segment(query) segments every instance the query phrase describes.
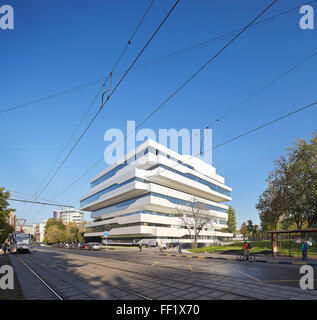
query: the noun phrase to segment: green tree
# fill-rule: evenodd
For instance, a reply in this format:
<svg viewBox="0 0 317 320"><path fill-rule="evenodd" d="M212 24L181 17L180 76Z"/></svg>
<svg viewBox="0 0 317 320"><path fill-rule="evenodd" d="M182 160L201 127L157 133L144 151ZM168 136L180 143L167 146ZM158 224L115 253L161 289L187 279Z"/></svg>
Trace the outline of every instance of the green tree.
<svg viewBox="0 0 317 320"><path fill-rule="evenodd" d="M65 242L66 240L66 227L60 220L52 219L48 219L46 223L44 237L47 242L50 243Z"/></svg>
<svg viewBox="0 0 317 320"><path fill-rule="evenodd" d="M14 229L8 222L8 218L11 211L15 211L15 210L8 208L9 204L7 200L10 196L10 194L7 190L6 192L4 187L0 188L0 244L5 242L6 238L7 239L8 235L14 231Z"/></svg>
<svg viewBox="0 0 317 320"><path fill-rule="evenodd" d="M247 226L246 226L249 238L250 237L252 237L253 233L253 228L254 228L252 220L247 220Z"/></svg>
<svg viewBox="0 0 317 320"><path fill-rule="evenodd" d="M59 229L62 230L66 230L66 228L65 224L62 223L62 221L51 218L52 219L48 219L46 223L46 230L50 228L51 226L55 226Z"/></svg>
<svg viewBox="0 0 317 320"><path fill-rule="evenodd" d="M268 184L267 188L260 197L256 207L259 211L259 216L262 224L268 227L276 229L280 226L282 228L288 228L294 224L299 229L310 227L317 223L317 133L314 133L310 143L298 138L291 147L287 148L287 154L274 162L274 169L270 172L267 180Z"/></svg>
<svg viewBox="0 0 317 320"><path fill-rule="evenodd" d="M253 228L252 232L253 238L253 240L256 240L260 238L260 230L258 225L254 225Z"/></svg>
<svg viewBox="0 0 317 320"><path fill-rule="evenodd" d="M243 235L244 239L248 237L248 233L247 224L244 222L243 222L240 228L240 233Z"/></svg>
<svg viewBox="0 0 317 320"><path fill-rule="evenodd" d="M235 210L231 207L233 206L229 206L228 211L228 221L227 223L228 227L227 229L229 233L233 233L235 236L236 232L236 224L237 226Z"/></svg>
<svg viewBox="0 0 317 320"><path fill-rule="evenodd" d="M56 225L51 225L45 232L45 238L48 243L53 243L64 242L66 241L65 230L63 230L59 229Z"/></svg>

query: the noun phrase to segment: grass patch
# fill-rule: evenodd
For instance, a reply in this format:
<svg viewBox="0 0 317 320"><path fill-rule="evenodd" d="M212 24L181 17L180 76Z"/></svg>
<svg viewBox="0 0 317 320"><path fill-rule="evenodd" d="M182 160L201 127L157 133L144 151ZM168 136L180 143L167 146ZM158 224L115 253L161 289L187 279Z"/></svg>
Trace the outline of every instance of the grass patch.
<svg viewBox="0 0 317 320"><path fill-rule="evenodd" d="M229 253L230 251L235 252L241 250L244 244L243 242L235 242L229 245L217 246L213 246L205 247L194 249L190 249L189 251L197 253L201 252L220 253ZM290 253L294 256L301 256L301 243L290 243L289 240L279 240L278 245L279 255L289 255ZM268 253L268 251L271 251L271 240L263 240L261 241L249 241L252 247L252 252L257 253ZM308 256L317 256L317 246L316 244L313 246L311 246L308 252Z"/></svg>
<svg viewBox="0 0 317 320"><path fill-rule="evenodd" d="M0 300L23 300L25 299L22 292L21 288L19 284L15 272L14 274L14 289L8 289L4 290L0 288ZM12 267L9 257L9 255L0 255L0 266L5 265L11 265Z"/></svg>

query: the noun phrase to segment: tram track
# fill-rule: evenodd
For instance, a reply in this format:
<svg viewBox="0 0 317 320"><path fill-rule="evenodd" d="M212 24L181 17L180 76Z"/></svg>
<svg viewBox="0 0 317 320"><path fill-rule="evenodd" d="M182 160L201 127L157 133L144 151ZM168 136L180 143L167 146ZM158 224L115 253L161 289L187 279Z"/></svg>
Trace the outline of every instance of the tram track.
<svg viewBox="0 0 317 320"><path fill-rule="evenodd" d="M47 287L52 294L58 298L58 300L69 300L61 294L58 290L48 283L49 282L42 277L31 267L24 261L19 257L16 258L40 281ZM114 285L108 282L102 282L105 284L115 289L118 289L124 292L142 299L145 300L153 300L153 299L147 296L119 286ZM33 264L35 259L38 259L47 263L56 265L64 269L72 271L73 268L67 267L50 260L45 259L37 256L33 253L29 256L34 259L32 260ZM79 277L74 274L73 273L73 277L78 279ZM82 293L86 294L85 290L80 290ZM35 262L36 265L41 268L41 266ZM79 290L77 287L76 290Z"/></svg>
<svg viewBox="0 0 317 320"><path fill-rule="evenodd" d="M19 262L23 264L25 268L35 276L49 291L57 300L67 300L64 296L46 280L42 277L22 259L17 255L15 255L15 256Z"/></svg>
<svg viewBox="0 0 317 320"><path fill-rule="evenodd" d="M224 295L228 294L232 295L233 294L239 297L248 299L249 300L257 300L256 298L246 295L235 293L225 290L218 289L211 286L207 286L194 283L187 281L178 280L174 279L170 279L169 277L159 276L152 273L151 278L143 273L134 270L132 271L124 269L119 267L106 265L99 263L95 262L93 263L85 261L84 263L87 265L91 265L100 266L104 268L112 269L117 270L124 273L129 274L128 278L134 278L132 279L147 281L151 282L155 282L154 280L168 281L172 284L169 286L173 287L173 283L178 284L182 284L200 288L202 290L208 290L219 293ZM50 260L40 257L36 254L37 258L48 263L54 264L65 269L72 271L74 268L63 265L54 261ZM107 262L112 262L116 263L119 261L111 260L107 259ZM161 266L154 265L153 268L161 268ZM86 255L78 255L84 257ZM184 273L188 271L182 270ZM77 259L80 260L82 259Z"/></svg>

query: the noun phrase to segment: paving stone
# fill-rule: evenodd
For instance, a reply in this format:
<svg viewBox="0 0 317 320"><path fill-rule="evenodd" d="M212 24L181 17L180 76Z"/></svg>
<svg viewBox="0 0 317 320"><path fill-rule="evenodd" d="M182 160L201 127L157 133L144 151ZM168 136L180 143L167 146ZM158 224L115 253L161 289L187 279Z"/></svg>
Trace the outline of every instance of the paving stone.
<svg viewBox="0 0 317 320"><path fill-rule="evenodd" d="M235 295L227 294L223 295L218 298L221 300L237 300L239 297Z"/></svg>
<svg viewBox="0 0 317 320"><path fill-rule="evenodd" d="M198 297L199 297L199 295L195 293L186 293L182 295L182 298L185 300L192 300Z"/></svg>

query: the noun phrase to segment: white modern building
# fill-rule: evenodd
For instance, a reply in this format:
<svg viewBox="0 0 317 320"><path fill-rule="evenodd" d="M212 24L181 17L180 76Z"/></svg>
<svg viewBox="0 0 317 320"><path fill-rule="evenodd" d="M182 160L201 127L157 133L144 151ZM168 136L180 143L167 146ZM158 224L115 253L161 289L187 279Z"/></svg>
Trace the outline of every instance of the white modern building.
<svg viewBox="0 0 317 320"><path fill-rule="evenodd" d="M225 238L232 238L234 234L220 232L227 227L227 212L228 206L224 203L231 200L231 188L225 185L225 179L217 174L215 168L198 158L187 155L181 155L152 140L147 140L116 163L108 167L92 179L90 192L80 200L80 209L84 211L90 211L93 222L85 225L85 238L89 241L103 241L104 231L108 231L108 243L130 243L142 239L151 239L157 242L182 243L189 245L191 241L189 231L186 227L186 220L180 218L180 214L190 219L191 213L191 203L202 204L212 220L199 233L199 245L209 245Z"/></svg>
<svg viewBox="0 0 317 320"><path fill-rule="evenodd" d="M75 209L69 208L71 209L54 210L53 213L53 218L59 220L60 220L65 224L71 222L80 223L84 221L84 217L83 212Z"/></svg>
<svg viewBox="0 0 317 320"><path fill-rule="evenodd" d="M43 242L44 235L45 233L46 225L46 221L42 221L44 222L36 224L33 225L34 233L35 240L39 242Z"/></svg>

